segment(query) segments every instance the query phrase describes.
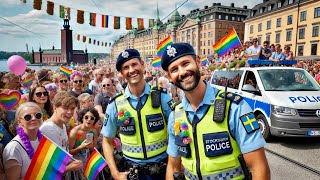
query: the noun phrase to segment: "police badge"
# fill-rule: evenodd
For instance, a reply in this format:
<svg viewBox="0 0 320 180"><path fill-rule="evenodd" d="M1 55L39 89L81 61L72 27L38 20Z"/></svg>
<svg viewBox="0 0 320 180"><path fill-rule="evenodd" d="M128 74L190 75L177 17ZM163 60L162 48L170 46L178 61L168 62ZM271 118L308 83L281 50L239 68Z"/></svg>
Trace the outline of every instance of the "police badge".
<svg viewBox="0 0 320 180"><path fill-rule="evenodd" d="M175 57L176 52L177 53L175 48L173 46L172 48L170 44L168 47L167 45L167 55L170 57Z"/></svg>
<svg viewBox="0 0 320 180"><path fill-rule="evenodd" d="M123 51L122 54L121 54L123 58L128 58L129 57L129 53L127 51Z"/></svg>

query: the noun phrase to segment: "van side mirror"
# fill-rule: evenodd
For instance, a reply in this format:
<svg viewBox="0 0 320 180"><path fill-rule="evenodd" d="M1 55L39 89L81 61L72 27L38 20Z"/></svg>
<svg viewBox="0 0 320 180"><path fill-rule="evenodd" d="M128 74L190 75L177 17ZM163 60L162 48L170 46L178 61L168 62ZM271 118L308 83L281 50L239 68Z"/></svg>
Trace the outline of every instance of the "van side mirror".
<svg viewBox="0 0 320 180"><path fill-rule="evenodd" d="M250 84L247 84L243 85L243 86L241 90L244 91L246 91L252 93L256 95L261 95L261 92L251 85Z"/></svg>

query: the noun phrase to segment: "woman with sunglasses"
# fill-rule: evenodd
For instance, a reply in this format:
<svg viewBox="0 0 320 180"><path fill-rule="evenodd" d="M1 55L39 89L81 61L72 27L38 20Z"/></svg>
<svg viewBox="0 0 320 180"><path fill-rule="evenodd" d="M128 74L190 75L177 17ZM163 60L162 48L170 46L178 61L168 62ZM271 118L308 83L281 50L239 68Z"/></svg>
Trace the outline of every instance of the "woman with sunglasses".
<svg viewBox="0 0 320 180"><path fill-rule="evenodd" d="M94 128L95 125L99 119L99 115L97 111L93 108L86 108L79 111L78 116L78 120L81 124L77 126L70 131L69 138L69 145L70 153L77 159L81 160L83 163L85 165L88 158L90 154L90 150L94 150L92 148L97 146L97 141L98 137L96 132Z"/></svg>
<svg viewBox="0 0 320 180"><path fill-rule="evenodd" d="M49 94L45 87L40 85L36 86L38 87L33 88L29 94L29 99L32 103L33 102L37 103L40 108L41 108L43 116L43 121L45 121L51 117L52 113L52 108L51 103L49 98Z"/></svg>
<svg viewBox="0 0 320 180"><path fill-rule="evenodd" d="M58 86L58 92L67 91L68 91L69 87L69 78L64 74L60 72L61 73L57 73L56 75L55 82Z"/></svg>
<svg viewBox="0 0 320 180"><path fill-rule="evenodd" d="M12 141L8 143L4 150L3 155L3 161L4 167L6 174L8 180L12 180L23 179L27 171L30 164L32 158L39 144L39 142L42 136L39 128L42 123L42 118L41 109L36 103L32 102L27 102L20 105L16 112L16 116L15 120L18 122L19 126L17 130L18 135L15 136Z"/></svg>

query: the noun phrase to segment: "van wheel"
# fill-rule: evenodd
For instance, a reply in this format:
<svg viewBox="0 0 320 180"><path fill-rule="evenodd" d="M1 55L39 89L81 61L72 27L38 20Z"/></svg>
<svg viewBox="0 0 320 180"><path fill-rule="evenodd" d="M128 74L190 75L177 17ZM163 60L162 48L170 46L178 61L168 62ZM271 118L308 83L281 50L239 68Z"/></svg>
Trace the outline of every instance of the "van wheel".
<svg viewBox="0 0 320 180"><path fill-rule="evenodd" d="M263 114L259 114L256 118L257 121L259 125L261 132L263 136L266 141L271 140L271 136L270 129L269 125L264 115Z"/></svg>

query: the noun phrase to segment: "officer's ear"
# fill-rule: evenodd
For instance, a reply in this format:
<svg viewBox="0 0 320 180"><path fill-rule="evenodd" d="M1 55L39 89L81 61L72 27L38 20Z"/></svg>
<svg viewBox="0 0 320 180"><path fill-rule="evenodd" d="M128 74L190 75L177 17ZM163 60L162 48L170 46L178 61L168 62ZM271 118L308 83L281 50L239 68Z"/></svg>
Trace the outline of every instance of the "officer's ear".
<svg viewBox="0 0 320 180"><path fill-rule="evenodd" d="M200 68L201 66L200 67L201 63L200 56L196 55L195 54L194 58L196 62L199 66Z"/></svg>

